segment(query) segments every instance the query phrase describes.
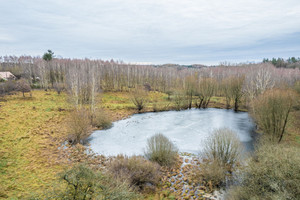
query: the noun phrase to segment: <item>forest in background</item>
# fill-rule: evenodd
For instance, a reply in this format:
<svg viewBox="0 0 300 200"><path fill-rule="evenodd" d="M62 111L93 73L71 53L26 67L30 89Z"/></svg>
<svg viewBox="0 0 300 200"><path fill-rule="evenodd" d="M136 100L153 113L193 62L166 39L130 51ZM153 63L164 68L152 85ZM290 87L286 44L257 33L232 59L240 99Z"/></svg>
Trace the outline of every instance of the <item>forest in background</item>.
<svg viewBox="0 0 300 200"><path fill-rule="evenodd" d="M147 85L148 90L158 91L168 93L179 91L186 91L195 94L204 94L204 91L209 89L203 85L213 85L214 93L218 95L225 94L227 86L237 84L247 98L252 98L268 89L286 86L293 86L299 79L300 73L298 68L288 68L276 67L270 62L265 62L257 64L242 64L234 66L218 66L208 67L202 66L192 67L188 67L177 65L135 65L111 60L110 61L83 59L62 59L55 58L47 60L37 57L23 56L19 57L11 56L0 57L0 71L11 71L18 79L22 78L27 80L32 88L52 89L61 90L66 89L74 98L74 103L79 105L81 101L92 101L94 93L102 91L125 91ZM294 63L300 62L296 59Z"/></svg>

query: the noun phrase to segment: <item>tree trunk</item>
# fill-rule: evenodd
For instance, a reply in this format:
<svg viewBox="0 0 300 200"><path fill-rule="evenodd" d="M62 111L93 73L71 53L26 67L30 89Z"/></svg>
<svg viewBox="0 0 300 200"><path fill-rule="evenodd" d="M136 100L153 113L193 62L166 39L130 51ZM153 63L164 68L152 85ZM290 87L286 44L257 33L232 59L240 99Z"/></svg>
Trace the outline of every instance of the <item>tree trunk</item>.
<svg viewBox="0 0 300 200"><path fill-rule="evenodd" d="M238 103L238 99L235 99L234 111L238 111L238 107L239 107Z"/></svg>

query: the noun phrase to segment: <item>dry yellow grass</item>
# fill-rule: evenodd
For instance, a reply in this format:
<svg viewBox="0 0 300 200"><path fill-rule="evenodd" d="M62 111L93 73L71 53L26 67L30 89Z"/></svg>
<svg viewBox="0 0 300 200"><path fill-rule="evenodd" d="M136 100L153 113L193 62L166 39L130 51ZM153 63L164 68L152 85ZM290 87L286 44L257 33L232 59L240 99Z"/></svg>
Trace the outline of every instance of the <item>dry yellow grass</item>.
<svg viewBox="0 0 300 200"><path fill-rule="evenodd" d="M59 161L59 155L57 147L60 143L60 139L65 136L66 132L64 125L64 120L66 115L66 111L58 111L61 109L68 109L68 105L66 104L65 95L58 95L53 92L37 91L33 91L32 98L23 98L21 94L8 96L1 102L0 113L0 125L1 129L0 136L0 178L1 182L0 193L0 198L12 198L10 199L22 198L35 192L40 191L49 184L51 185L51 181L55 178L55 174L63 168Z"/></svg>
<svg viewBox="0 0 300 200"><path fill-rule="evenodd" d="M67 132L65 124L69 110L73 108L68 104L66 94L59 95L53 91L46 92L41 90L32 91L32 97L23 98L21 94L11 95L1 99L0 106L0 198L21 199L26 197L34 193L42 193L48 188L52 186L53 181L57 178L56 174L62 170L65 165L65 160L58 148L67 136ZM107 93L102 96L102 100L99 99L99 105L104 106L109 112L113 120L118 120L128 116L136 112L130 98L129 93ZM157 95L160 99L164 95L153 93L151 97Z"/></svg>

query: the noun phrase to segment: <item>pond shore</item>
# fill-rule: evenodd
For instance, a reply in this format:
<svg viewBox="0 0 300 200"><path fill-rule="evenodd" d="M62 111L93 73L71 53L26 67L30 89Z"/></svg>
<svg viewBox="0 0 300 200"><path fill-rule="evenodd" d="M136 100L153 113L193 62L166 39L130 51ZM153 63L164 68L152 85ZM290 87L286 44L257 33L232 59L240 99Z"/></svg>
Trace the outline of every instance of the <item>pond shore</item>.
<svg viewBox="0 0 300 200"><path fill-rule="evenodd" d="M34 90L31 97L22 98L22 94L8 95L0 103L0 111L1 140L0 151L1 159L0 168L4 173L0 174L0 179L4 181L0 188L0 196L7 198L24 198L38 191L44 191L50 188L52 184L56 179L56 174L62 171L64 168L69 166L65 158L58 149L65 140L67 136L66 123L67 117L71 109L67 96L64 92L59 95L55 91ZM102 95L99 99L99 106L104 106L109 115L114 122L128 117L138 113L131 102L129 94L120 92L109 92ZM160 93L153 93L151 97L153 99L142 112L153 112L153 102L157 101L162 104L167 103L167 95ZM212 98L209 108L225 108L224 98L220 97ZM293 135L291 136L287 135L286 139L290 140L292 144L296 143ZM287 128L293 129L297 132L295 125ZM170 106L167 110L172 110L175 108Z"/></svg>

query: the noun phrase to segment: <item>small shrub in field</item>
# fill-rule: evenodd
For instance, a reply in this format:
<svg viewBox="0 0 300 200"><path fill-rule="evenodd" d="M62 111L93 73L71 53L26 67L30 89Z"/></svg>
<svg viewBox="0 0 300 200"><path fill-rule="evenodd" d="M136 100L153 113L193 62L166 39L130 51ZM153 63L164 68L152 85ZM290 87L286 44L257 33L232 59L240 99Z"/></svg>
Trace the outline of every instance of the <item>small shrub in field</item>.
<svg viewBox="0 0 300 200"><path fill-rule="evenodd" d="M229 194L229 199L237 200L242 199L249 199L258 200L263 199L267 200L280 199L294 200L299 199L300 195L300 149L297 147L290 147L282 145L268 144L264 144L257 149L254 156L247 165L238 173L241 178L241 181L239 185L231 190Z"/></svg>
<svg viewBox="0 0 300 200"><path fill-rule="evenodd" d="M238 164L242 150L242 146L239 140L234 132L228 129L224 128L215 130L212 134L207 140L205 144L203 152L201 152L202 162L199 166L195 167L191 175L191 179L196 183L205 184L210 189L209 193L215 188L226 186L226 181L232 179L232 173L236 168Z"/></svg>
<svg viewBox="0 0 300 200"><path fill-rule="evenodd" d="M84 143L84 140L90 135L91 131L90 116L88 111L84 109L74 110L70 115L68 125L69 139L69 143L74 144L72 145L79 143Z"/></svg>
<svg viewBox="0 0 300 200"><path fill-rule="evenodd" d="M24 97L25 97L25 93L27 92L31 92L31 88L27 80L23 79L21 79L18 81L17 82L16 88L18 92L19 91L22 92L23 96Z"/></svg>
<svg viewBox="0 0 300 200"><path fill-rule="evenodd" d="M159 165L158 165L147 160L140 156L136 156L128 157L120 155L119 155L111 161L108 167L108 169L113 176L118 179L123 180L127 180L131 186L137 187L140 190L144 190L147 185L152 185L152 187L156 186L158 183L160 179L160 174Z"/></svg>
<svg viewBox="0 0 300 200"><path fill-rule="evenodd" d="M170 167L176 163L178 150L176 146L166 137L162 134L157 134L148 139L145 153L145 157L151 161L152 161L156 162L162 166L166 166Z"/></svg>
<svg viewBox="0 0 300 200"><path fill-rule="evenodd" d="M103 109L96 109L92 115L91 117L92 119L91 118L92 124L92 126L99 128L106 129L111 127L112 123L110 118L105 112Z"/></svg>
<svg viewBox="0 0 300 200"><path fill-rule="evenodd" d="M229 129L225 128L221 129L218 129L214 131L205 144L204 150L202 154L203 159L217 162L222 166L226 167L230 169L239 161L241 154L242 150L242 145L241 143L234 132Z"/></svg>
<svg viewBox="0 0 300 200"><path fill-rule="evenodd" d="M93 194L94 190L94 188L101 177L96 175L92 170L82 165L79 165L61 174L60 175L60 179L67 183L67 188L65 191L66 196L71 196L75 198L73 199L82 199L86 196L87 198L91 198Z"/></svg>
<svg viewBox="0 0 300 200"><path fill-rule="evenodd" d="M142 89L137 88L136 90L135 88L135 90L131 92L131 100L136 107L138 111L141 111L144 107L145 109L145 107L148 102L148 92Z"/></svg>
<svg viewBox="0 0 300 200"><path fill-rule="evenodd" d="M95 171L91 169L84 165L77 165L70 169L65 171L59 175L60 177L59 181L58 186L53 188L53 192L46 194L44 198L33 198L36 199L47 199L70 200L80 200L97 199L101 200L108 199L113 199L117 200L125 199L127 200L136 199L138 196L129 186L126 182L121 182L99 171Z"/></svg>

